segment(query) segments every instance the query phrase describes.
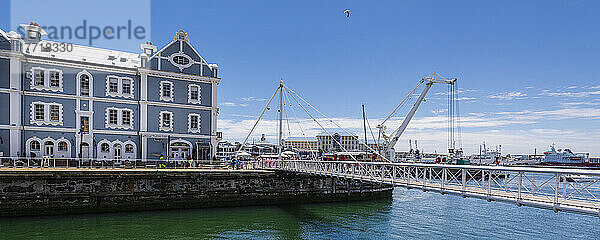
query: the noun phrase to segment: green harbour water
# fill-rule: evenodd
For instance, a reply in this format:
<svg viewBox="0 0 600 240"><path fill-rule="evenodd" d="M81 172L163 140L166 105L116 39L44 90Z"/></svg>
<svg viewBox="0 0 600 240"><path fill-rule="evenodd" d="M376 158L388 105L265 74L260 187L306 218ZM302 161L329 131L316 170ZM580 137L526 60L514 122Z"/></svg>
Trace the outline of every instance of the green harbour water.
<svg viewBox="0 0 600 240"><path fill-rule="evenodd" d="M518 207L513 204L493 202L477 199L397 188L394 192L393 198L370 201L312 204L224 208L117 213L11 218L0 219L0 239L600 239L600 217L567 213L556 213L552 211L527 207Z"/></svg>

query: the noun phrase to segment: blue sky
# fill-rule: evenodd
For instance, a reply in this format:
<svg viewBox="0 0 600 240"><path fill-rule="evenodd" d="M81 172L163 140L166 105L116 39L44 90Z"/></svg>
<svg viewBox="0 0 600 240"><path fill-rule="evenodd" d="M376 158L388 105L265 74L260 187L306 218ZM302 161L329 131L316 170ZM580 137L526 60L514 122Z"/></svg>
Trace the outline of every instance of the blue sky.
<svg viewBox="0 0 600 240"><path fill-rule="evenodd" d="M165 46L179 28L187 31L194 46L208 62L219 63L221 80L218 96L220 110L219 127L226 139L241 140L281 78L291 87L327 115L335 118L345 127L361 135L361 104L365 104L372 127L381 121L424 76L435 71L445 76L458 78L461 91L460 111L462 118L462 143L467 153L474 153L483 140L490 146L502 144L504 152L522 153L546 150L551 143L600 156L600 83L599 70L600 36L598 30L600 1L554 1L306 1L151 1L151 39L155 45ZM434 86L409 128L396 147L400 151L408 148L408 139L419 139L419 145L427 151L443 151L446 147L445 112L445 86ZM266 133L272 140L276 131L274 127L275 111L267 111L266 120L257 133ZM0 18L1 28L7 30L9 18L3 14ZM321 131L315 126L307 126L306 131L312 133ZM351 9L351 18L345 18L344 9ZM387 127L394 128L399 125L398 119ZM299 135L297 127L292 127L292 135ZM122 50L138 52L138 48Z"/></svg>

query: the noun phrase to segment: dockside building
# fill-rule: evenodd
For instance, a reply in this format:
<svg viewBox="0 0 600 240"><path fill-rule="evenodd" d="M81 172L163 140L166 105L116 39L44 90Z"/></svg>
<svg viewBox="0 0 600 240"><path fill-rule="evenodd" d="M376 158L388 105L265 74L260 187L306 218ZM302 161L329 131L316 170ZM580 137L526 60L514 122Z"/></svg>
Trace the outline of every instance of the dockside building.
<svg viewBox="0 0 600 240"><path fill-rule="evenodd" d="M159 50L150 43L142 44L139 54L42 40L45 31L35 23L21 26L27 31L27 36L21 36L17 33L0 31L0 154L4 157L33 157L123 159L155 159L163 157L174 159L210 159L215 155L217 144L216 120L218 113L217 102L218 66L206 62L192 46L186 32L178 31L171 42Z"/></svg>

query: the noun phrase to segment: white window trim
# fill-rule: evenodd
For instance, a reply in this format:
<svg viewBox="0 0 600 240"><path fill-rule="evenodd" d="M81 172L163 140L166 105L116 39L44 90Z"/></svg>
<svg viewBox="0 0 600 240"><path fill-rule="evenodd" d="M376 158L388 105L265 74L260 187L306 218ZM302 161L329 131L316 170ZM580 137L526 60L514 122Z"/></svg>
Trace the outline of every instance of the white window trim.
<svg viewBox="0 0 600 240"><path fill-rule="evenodd" d="M77 87L77 96L82 96L81 93L81 82L80 77L83 75L87 75L89 78L89 95L83 97L93 97L93 76L87 70L83 70L76 75Z"/></svg>
<svg viewBox="0 0 600 240"><path fill-rule="evenodd" d="M113 147L113 143L105 139L103 139L97 143L97 158L112 159ZM105 152L101 151L101 147L104 143L108 144L109 147L108 152Z"/></svg>
<svg viewBox="0 0 600 240"><path fill-rule="evenodd" d="M117 144L121 144L121 154L120 158L121 160L128 159L136 159L137 153L137 146L134 141L128 140L124 142L123 142L119 140L110 141L106 139L103 139L97 143L96 148L97 154L97 158L106 159L113 159L115 158L114 153L115 148L113 147ZM129 144L133 145L133 153L126 153L125 151L125 147L128 143ZM109 146L108 152L102 152L101 149L101 145L105 143Z"/></svg>
<svg viewBox="0 0 600 240"><path fill-rule="evenodd" d="M159 86L159 99L163 101L168 101L172 102L173 101L174 91L174 86L173 82L169 81L160 81ZM163 94L163 84L166 83L170 84L171 91L170 92L170 97L164 97Z"/></svg>
<svg viewBox="0 0 600 240"><path fill-rule="evenodd" d="M201 104L202 93L201 88L199 85L195 84L189 84L188 87L188 103L197 104ZM192 87L197 87L198 91L198 98L196 99L192 99L191 93Z"/></svg>
<svg viewBox="0 0 600 240"><path fill-rule="evenodd" d="M27 77L31 78L30 79L30 87L31 89L42 90L46 90L56 92L63 92L63 71L58 69L53 68L51 69L39 67L31 67L29 72L27 73ZM39 70L44 71L44 85L42 86L38 86L34 84L35 82L35 70ZM50 71L55 71L59 72L59 86L57 87L51 87L50 84Z"/></svg>
<svg viewBox="0 0 600 240"><path fill-rule="evenodd" d="M128 140L123 143L122 144L122 149L121 158L124 159L136 159L137 153L137 148L136 143L130 140ZM132 153L128 153L124 150L126 150L126 145L127 145L130 144L133 146L133 151Z"/></svg>
<svg viewBox="0 0 600 240"><path fill-rule="evenodd" d="M53 157L61 157L59 158L71 157L71 143L67 138L62 137L56 140L50 137L45 137L47 138L41 139L37 136L33 136L26 140L25 152L27 156L30 157L32 152L35 153L37 158L47 155L45 155L46 142L52 142L54 147ZM37 141L40 145L40 150L31 150L31 141ZM67 148L64 152L58 149L58 143L64 142L67 144Z"/></svg>
<svg viewBox="0 0 600 240"><path fill-rule="evenodd" d="M201 119L200 115L195 113L190 113L192 114L188 114L188 132L195 133L200 133L201 129ZM192 129L191 126L191 120L192 116L197 116L198 118L198 128L196 129Z"/></svg>
<svg viewBox="0 0 600 240"><path fill-rule="evenodd" d="M106 88L105 93L106 91L106 96L116 97L129 98L133 98L134 96L134 82L132 78L126 77L121 77L114 75L108 75L106 78ZM111 78L115 78L118 80L118 84L117 93L110 92L109 89L110 83L109 79ZM123 93L123 80L129 80L131 84L131 92L128 94Z"/></svg>
<svg viewBox="0 0 600 240"><path fill-rule="evenodd" d="M173 113L169 111L161 111L159 114L159 130L162 131L173 131L174 119ZM170 126L168 127L163 126L163 114L166 113L170 115Z"/></svg>
<svg viewBox="0 0 600 240"><path fill-rule="evenodd" d="M62 126L63 124L63 108L62 104L54 102L50 103L41 102L39 101L35 101L30 104L30 122L31 124L35 124L39 126L43 125ZM51 105L55 105L59 106L59 121L50 121L50 107ZM40 104L44 106L44 120L36 120L35 117L35 108L34 106L38 104Z"/></svg>
<svg viewBox="0 0 600 240"><path fill-rule="evenodd" d="M71 145L70 141L63 137L62 137L56 140L56 152L60 152L64 154L67 153L69 153L70 156L71 146ZM58 145L61 142L65 142L67 145L67 150L63 151L59 150Z"/></svg>
<svg viewBox="0 0 600 240"><path fill-rule="evenodd" d="M134 117L134 113L132 109L125 108L121 108L109 107L105 109L105 126L106 128L115 129L133 129ZM117 112L117 124L111 124L109 121L109 111L112 110L116 110ZM130 124L127 125L123 124L123 120L122 115L123 117L123 111L130 111Z"/></svg>
<svg viewBox="0 0 600 240"><path fill-rule="evenodd" d="M41 139L35 136L33 136L26 141L26 153L28 158L32 152L36 154L36 157L41 157L41 153L44 147L44 144ZM31 143L32 141L36 141L39 143L40 147L40 149L38 150L32 150L31 147Z"/></svg>

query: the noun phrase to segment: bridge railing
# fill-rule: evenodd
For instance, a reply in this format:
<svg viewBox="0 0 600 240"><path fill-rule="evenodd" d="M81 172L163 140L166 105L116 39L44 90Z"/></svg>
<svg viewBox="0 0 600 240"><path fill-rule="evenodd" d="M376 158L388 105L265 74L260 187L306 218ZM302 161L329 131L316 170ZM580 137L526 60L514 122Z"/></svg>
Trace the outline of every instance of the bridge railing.
<svg viewBox="0 0 600 240"><path fill-rule="evenodd" d="M304 173L346 178L392 184L396 186L421 189L425 191L435 191L444 194L454 194L466 197L474 197L494 201L514 202L519 206L523 205L551 209L555 211L567 211L597 215L600 216L600 170L594 170L563 168L490 166L458 165L424 164L371 162L334 161L292 160L260 160L251 164L254 168L291 171Z"/></svg>

